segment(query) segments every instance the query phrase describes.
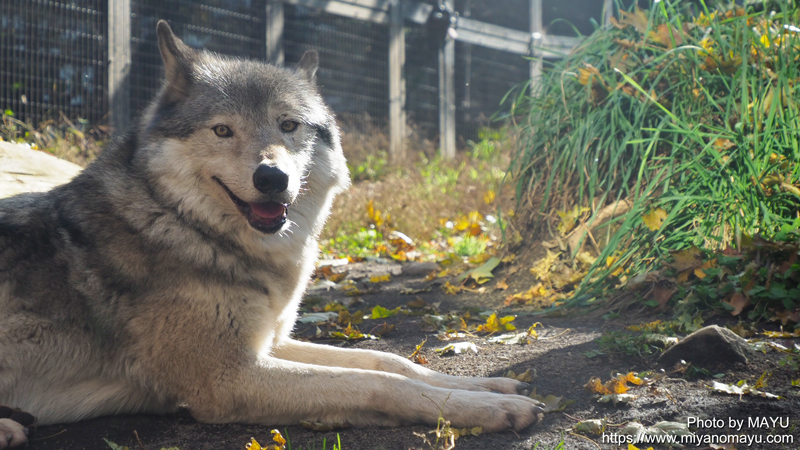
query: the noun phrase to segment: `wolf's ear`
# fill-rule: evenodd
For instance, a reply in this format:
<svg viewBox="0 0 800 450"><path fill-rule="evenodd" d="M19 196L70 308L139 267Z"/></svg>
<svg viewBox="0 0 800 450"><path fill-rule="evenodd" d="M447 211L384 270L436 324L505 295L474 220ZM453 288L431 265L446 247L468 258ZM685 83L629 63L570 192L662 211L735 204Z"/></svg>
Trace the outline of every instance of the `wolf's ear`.
<svg viewBox="0 0 800 450"><path fill-rule="evenodd" d="M157 25L158 45L166 69L167 89L167 95L173 99L177 99L181 97L186 93L190 80L190 67L191 61L195 56L195 51L182 42L179 38L175 36L167 22L161 19Z"/></svg>
<svg viewBox="0 0 800 450"><path fill-rule="evenodd" d="M303 55L297 66L297 72L311 82L315 82L315 76L319 63L319 57L317 51L313 50L308 50Z"/></svg>

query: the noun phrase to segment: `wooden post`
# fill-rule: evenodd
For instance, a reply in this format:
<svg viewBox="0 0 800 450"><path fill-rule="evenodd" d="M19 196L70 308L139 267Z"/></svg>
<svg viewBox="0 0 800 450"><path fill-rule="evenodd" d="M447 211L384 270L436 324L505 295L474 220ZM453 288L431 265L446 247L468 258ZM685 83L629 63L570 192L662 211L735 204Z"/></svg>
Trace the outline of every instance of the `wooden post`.
<svg viewBox="0 0 800 450"><path fill-rule="evenodd" d="M440 46L439 53L439 94L440 116L440 144L443 157L447 159L454 159L456 154L456 147L455 142L456 138L454 73L455 57L455 41L448 35ZM439 0L440 4L444 4L451 10L453 10L454 0Z"/></svg>
<svg viewBox="0 0 800 450"><path fill-rule="evenodd" d="M604 0L603 13L603 24L608 25L613 14L613 9L614 7L613 0Z"/></svg>
<svg viewBox="0 0 800 450"><path fill-rule="evenodd" d="M542 51L534 48L541 45L544 40L544 35L542 13L542 0L530 0L530 18L531 40L532 49L531 54L532 58L530 64L530 76L531 80L530 89L532 94L538 90L542 71L542 65L543 55Z"/></svg>
<svg viewBox="0 0 800 450"><path fill-rule="evenodd" d="M267 0L266 7L266 18L267 22L266 31L266 59L270 64L279 65L284 65L283 35L284 27L284 8L282 0Z"/></svg>
<svg viewBox="0 0 800 450"><path fill-rule="evenodd" d="M130 82L129 75L131 64L131 0L114 0L108 2L108 86L107 90L110 118L109 122L114 129L118 131L124 130L128 125L130 118Z"/></svg>
<svg viewBox="0 0 800 450"><path fill-rule="evenodd" d="M405 61L405 45L403 7L401 0L396 0L391 3L390 20L389 67L389 116L390 138L390 157L393 163L401 163L405 158L405 150L406 116L405 112L406 92L405 73L404 69Z"/></svg>

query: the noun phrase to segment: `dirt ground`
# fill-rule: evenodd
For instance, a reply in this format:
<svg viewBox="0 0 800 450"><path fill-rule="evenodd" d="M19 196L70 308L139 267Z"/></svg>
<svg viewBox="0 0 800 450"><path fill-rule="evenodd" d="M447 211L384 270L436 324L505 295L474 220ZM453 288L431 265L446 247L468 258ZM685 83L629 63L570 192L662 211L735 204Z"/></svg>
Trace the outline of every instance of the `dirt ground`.
<svg viewBox="0 0 800 450"><path fill-rule="evenodd" d="M800 375L778 365L780 353L757 354L748 365L709 369L711 373L726 373L717 381L728 383L747 380L752 384L765 370L772 372L766 391L786 398L779 400L715 393L706 387L714 378L684 379L678 374L665 377L652 386L631 390L638 397L627 405L599 404L583 387L592 376L607 380L616 373L637 372L661 369L655 361L620 355L605 355L589 358L583 354L599 348L594 340L606 330L617 330L643 319L622 318L613 323L596 317L547 318L519 309L504 309L503 299L508 293L489 289L486 294L468 293L446 296L435 282L426 282L421 276L411 277L399 275L380 285L379 292L362 295L366 308L380 305L390 309L405 304L419 296L429 304L439 303L438 312L443 313L477 306L517 315L514 323L522 330L539 321L540 339L528 345L503 345L488 343L484 337L463 338L478 345L479 352L440 357L432 349L446 345L436 339L435 332L423 330L421 316L410 315L365 322L358 327L365 333L385 321L396 327L381 339L350 342L323 340L326 344L368 348L409 356L423 340L428 339L421 352L434 370L460 376L502 376L509 370L519 373L532 368L536 375L533 383L539 394L563 396L574 401L565 411L546 414L543 421L518 434L511 432L463 437L456 442L457 450L554 449L563 439L566 449L614 449L628 447L603 443L601 435L581 437L571 433L577 420L604 419L612 426L636 419L647 426L662 421L686 422L689 417L721 420L725 426L698 427L697 434L742 434L761 437L761 444L726 447L740 449L800 449L800 389L791 386L790 380ZM251 425L209 425L196 423L187 412L169 416L127 416L102 418L78 423L41 427L36 432L29 447L33 450L95 450L111 448L104 439L133 450L177 447L181 450L221 449L243 449L253 436L263 445L271 441L270 427ZM288 436L292 449L323 449L323 439L331 450L338 434L344 450L385 450L427 448L415 433L432 431L432 426L354 429L320 432L293 426L280 429ZM747 420L758 417L781 418L790 422L788 428L775 427L757 428L745 426L738 432L727 429L730 419ZM399 267L372 263L351 267L350 277L359 278L370 273L399 272ZM794 443L787 445L766 444L767 435L792 436ZM347 298L339 291L315 292L323 302ZM315 326L303 325L298 327L300 337L314 336ZM399 294L402 288L419 289L432 286L430 291L407 295ZM711 448L693 445L689 448Z"/></svg>

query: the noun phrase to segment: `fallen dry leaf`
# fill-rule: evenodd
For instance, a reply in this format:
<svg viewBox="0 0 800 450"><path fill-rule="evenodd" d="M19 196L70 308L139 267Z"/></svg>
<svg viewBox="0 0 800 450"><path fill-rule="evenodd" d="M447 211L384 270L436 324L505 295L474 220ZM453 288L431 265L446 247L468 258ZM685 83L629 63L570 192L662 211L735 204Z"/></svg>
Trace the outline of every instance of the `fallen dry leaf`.
<svg viewBox="0 0 800 450"><path fill-rule="evenodd" d="M382 275L375 275L370 277L369 280L370 283L383 283L388 282L392 279L390 274L384 274Z"/></svg>
<svg viewBox="0 0 800 450"><path fill-rule="evenodd" d="M495 333L502 330L505 331L512 331L517 328L509 323L515 320L516 316L507 316L500 318L497 317L497 314L493 314L487 319L486 324L478 325L477 330L478 332Z"/></svg>
<svg viewBox="0 0 800 450"><path fill-rule="evenodd" d="M642 216L642 219L645 225L652 231L656 231L660 229L664 222L667 216L667 212L661 208L657 208Z"/></svg>
<svg viewBox="0 0 800 450"><path fill-rule="evenodd" d="M653 289L652 294L653 299L657 301L659 305L659 309L664 309L669 301L672 297L677 291L677 289L667 287L658 285Z"/></svg>
<svg viewBox="0 0 800 450"><path fill-rule="evenodd" d="M702 266L702 252L696 247L692 246L692 247L682 250L670 253L674 260L667 265L681 272L691 269L694 269Z"/></svg>
<svg viewBox="0 0 800 450"><path fill-rule="evenodd" d="M523 382L529 383L533 381L533 373L531 369L527 369L524 373L518 374L511 370L508 371L504 376L504 377L513 379L518 381Z"/></svg>
<svg viewBox="0 0 800 450"><path fill-rule="evenodd" d="M734 293L728 301L724 303L732 307L734 309L730 312L734 316L740 315L743 309L750 305L750 301L748 297L742 293L738 292Z"/></svg>
<svg viewBox="0 0 800 450"><path fill-rule="evenodd" d="M459 281L470 279L474 279L479 285L487 282L495 276L491 272L500 264L500 258L492 257L482 265L463 274L459 277Z"/></svg>

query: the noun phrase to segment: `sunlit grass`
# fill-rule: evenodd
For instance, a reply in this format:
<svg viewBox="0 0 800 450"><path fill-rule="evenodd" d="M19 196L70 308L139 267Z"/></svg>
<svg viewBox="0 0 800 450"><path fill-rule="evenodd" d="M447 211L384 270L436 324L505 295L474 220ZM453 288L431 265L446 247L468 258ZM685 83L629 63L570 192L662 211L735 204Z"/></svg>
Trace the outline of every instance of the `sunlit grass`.
<svg viewBox="0 0 800 450"><path fill-rule="evenodd" d="M587 245L599 257L570 304L585 304L619 281L610 275L620 267L633 274L652 270L674 250L695 246L711 249L738 248L754 234L772 238L797 218L800 210L800 110L796 100L800 77L800 37L790 28L800 22L798 11L792 6L772 14L731 7L715 12L704 9L702 18L690 15L689 2L662 1L649 11L633 11L622 14L615 27L595 32L572 54L549 71L534 98L524 89L514 100L523 139L512 165L518 202L533 230L555 229L557 210L566 211L577 205L591 208L586 224L592 234L583 232L583 241L596 241L600 250ZM666 221L654 231L643 224L643 216L659 208L666 212ZM606 215L602 224L595 219L624 202L626 213ZM576 254L580 246L568 249Z"/></svg>
<svg viewBox="0 0 800 450"><path fill-rule="evenodd" d="M454 222L468 221L467 216L477 217L483 228L494 227L499 235L499 228L483 218L488 215L496 224L498 215L506 215L513 205L513 194L510 189L503 189L505 171L516 141L506 130L486 130L481 133L481 139L476 143L470 143L469 152L459 154L455 160L449 161L434 153L432 149L418 153L403 164L390 165L385 159L388 155L379 148L371 153L359 148L348 148L347 145L360 145L356 139L345 139L344 146L353 179L353 187L336 199L332 213L323 233L323 253L330 255L375 255L373 243L361 239L369 231L381 233L381 238L388 238L388 231L396 230L410 237L415 243L427 248L426 242L436 240L457 245L461 254L471 257L486 250L486 238L460 238L465 229ZM479 227L474 230L479 232L483 229Z"/></svg>
<svg viewBox="0 0 800 450"><path fill-rule="evenodd" d="M22 143L27 143L34 149L44 151L84 167L95 158L103 149L108 138L106 127L92 126L85 120L78 120L74 123L61 114L55 119L43 120L37 127L17 119L12 110L5 110L0 121L0 139L11 142Z"/></svg>

